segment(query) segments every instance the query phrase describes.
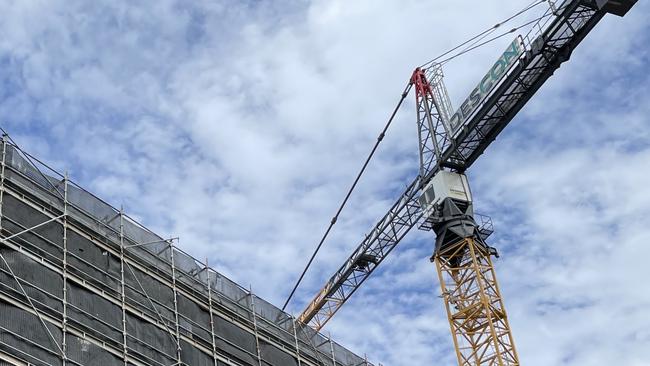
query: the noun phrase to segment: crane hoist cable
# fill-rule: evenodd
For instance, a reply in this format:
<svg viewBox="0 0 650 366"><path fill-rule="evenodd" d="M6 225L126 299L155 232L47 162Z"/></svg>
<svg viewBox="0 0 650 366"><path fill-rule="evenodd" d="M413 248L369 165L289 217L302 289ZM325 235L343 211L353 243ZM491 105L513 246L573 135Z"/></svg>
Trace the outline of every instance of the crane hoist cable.
<svg viewBox="0 0 650 366"><path fill-rule="evenodd" d="M281 310L285 310L303 279L305 275L338 219L339 216L345 206L381 142L403 102L411 88L412 84L410 81L405 88L397 104L371 150L362 167L345 197L320 240L290 293ZM509 31L499 35L477 45L476 42L479 42L502 25L527 12L539 5L546 2L546 0L536 0L521 10L500 22L454 47L422 65L421 68L426 66L462 47L474 41L474 43L462 51L444 60L446 62L472 50L485 45L532 23L544 17L544 16L522 25L514 28Z"/></svg>

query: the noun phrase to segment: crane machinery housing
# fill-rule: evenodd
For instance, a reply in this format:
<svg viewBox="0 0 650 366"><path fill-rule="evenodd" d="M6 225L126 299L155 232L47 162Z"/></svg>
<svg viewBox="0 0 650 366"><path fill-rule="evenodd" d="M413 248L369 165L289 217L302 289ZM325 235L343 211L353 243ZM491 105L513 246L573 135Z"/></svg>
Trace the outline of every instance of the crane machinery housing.
<svg viewBox="0 0 650 366"><path fill-rule="evenodd" d="M491 257L497 255L496 249L489 246L485 239L493 232L490 219L482 221L473 213L472 196L465 171L470 167L543 84L570 57L572 52L607 13L625 16L637 0L566 0L556 3L549 0L549 8L528 33L515 38L458 109L454 112L443 81L442 63L430 62L415 69L398 103L399 108L412 88L415 92L419 148L419 174L307 306L298 319L319 331L334 315L414 226L435 232L436 238L431 260L435 263L459 365L520 365Z"/></svg>

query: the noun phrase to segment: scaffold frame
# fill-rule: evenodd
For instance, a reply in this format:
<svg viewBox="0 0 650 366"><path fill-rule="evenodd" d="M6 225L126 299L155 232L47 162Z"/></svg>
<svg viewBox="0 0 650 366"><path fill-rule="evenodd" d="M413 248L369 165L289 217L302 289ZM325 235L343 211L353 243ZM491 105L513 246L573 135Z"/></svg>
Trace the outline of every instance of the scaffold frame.
<svg viewBox="0 0 650 366"><path fill-rule="evenodd" d="M0 310L14 315L0 319L0 359L18 365L194 365L351 366L372 365L363 357L357 356L326 337L299 323L292 317L212 269L205 263L199 262L178 247L178 238L162 239L126 214L123 208L117 209L86 191L71 180L22 150L7 134L3 136L0 173Z"/></svg>

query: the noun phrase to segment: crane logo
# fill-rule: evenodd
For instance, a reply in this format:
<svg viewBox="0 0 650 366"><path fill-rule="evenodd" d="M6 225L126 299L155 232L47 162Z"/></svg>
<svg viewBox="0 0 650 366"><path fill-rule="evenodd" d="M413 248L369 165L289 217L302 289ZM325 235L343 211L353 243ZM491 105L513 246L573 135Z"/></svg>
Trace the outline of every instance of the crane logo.
<svg viewBox="0 0 650 366"><path fill-rule="evenodd" d="M450 127L453 136L469 117L485 99L488 95L506 74L513 64L517 61L524 51L523 41L521 36L517 36L517 38L512 42L495 63L488 72L481 80L479 84L475 87L468 98L464 101L460 107L451 117L449 121Z"/></svg>

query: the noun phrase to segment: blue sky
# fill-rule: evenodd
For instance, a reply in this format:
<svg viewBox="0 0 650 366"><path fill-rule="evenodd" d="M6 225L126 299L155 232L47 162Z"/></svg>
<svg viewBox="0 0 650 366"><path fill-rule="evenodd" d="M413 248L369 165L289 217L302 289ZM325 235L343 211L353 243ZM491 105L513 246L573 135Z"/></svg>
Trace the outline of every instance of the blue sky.
<svg viewBox="0 0 650 366"><path fill-rule="evenodd" d="M136 217L163 236L180 236L180 247L199 258L209 257L215 268L274 303L281 305L395 104L414 67L523 7L521 1L361 1L187 2L165 0L147 3L120 1L25 1L0 3L0 124L26 149L61 170L67 170L78 183ZM648 279L650 195L646 182L650 180L650 75L650 5L640 1L625 18L606 17L469 171L477 211L492 216L497 230L490 240L503 256L495 263L521 360L526 365L646 365L650 354L650 328ZM433 265L428 261L433 245L432 235L414 230L326 328L338 342L387 366L425 364L454 365L452 346ZM298 313L417 173L417 135L411 95L289 310ZM445 65L445 81L457 107L511 39L505 38Z"/></svg>

